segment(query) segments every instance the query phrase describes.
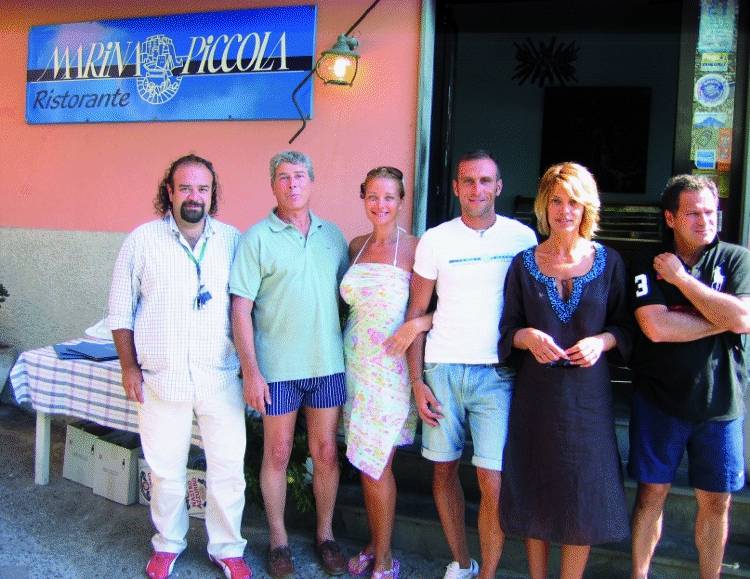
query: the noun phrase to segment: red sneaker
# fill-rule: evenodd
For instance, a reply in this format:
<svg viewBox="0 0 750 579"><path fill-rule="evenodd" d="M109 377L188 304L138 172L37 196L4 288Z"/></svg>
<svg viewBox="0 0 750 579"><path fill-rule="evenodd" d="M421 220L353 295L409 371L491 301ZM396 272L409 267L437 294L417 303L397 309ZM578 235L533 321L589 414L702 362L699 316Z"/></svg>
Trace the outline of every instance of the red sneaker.
<svg viewBox="0 0 750 579"><path fill-rule="evenodd" d="M220 559L210 556L211 561L222 569L226 578L229 579L252 579L252 571L242 557L235 557Z"/></svg>
<svg viewBox="0 0 750 579"><path fill-rule="evenodd" d="M149 561L146 567L146 573L150 579L166 579L172 572L176 560L179 554L179 553L155 551Z"/></svg>

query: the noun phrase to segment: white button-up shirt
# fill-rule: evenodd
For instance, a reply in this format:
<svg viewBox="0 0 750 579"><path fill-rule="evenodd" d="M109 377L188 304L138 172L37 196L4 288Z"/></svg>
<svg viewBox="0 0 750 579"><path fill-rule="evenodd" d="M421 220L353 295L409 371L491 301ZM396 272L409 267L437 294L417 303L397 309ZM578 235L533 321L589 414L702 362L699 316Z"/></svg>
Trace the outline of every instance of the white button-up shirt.
<svg viewBox="0 0 750 579"><path fill-rule="evenodd" d="M239 239L238 229L207 217L203 233L192 250L180 232L170 211L163 219L147 223L137 228L126 238L115 264L109 302L109 328L133 330L138 363L143 373L144 382L161 400L186 401L203 399L228 387L240 387L239 362L232 340L228 286L230 268ZM199 283L196 265L188 252L198 261L205 243L205 251L201 264L201 281L212 297L200 310L195 306Z"/></svg>

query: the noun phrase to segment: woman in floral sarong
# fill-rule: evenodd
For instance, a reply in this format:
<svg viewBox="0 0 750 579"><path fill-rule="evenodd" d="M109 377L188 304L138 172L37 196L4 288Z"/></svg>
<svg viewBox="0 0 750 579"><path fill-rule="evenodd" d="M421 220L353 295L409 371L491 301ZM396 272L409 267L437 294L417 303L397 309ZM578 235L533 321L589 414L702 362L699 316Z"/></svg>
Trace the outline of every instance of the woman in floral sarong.
<svg viewBox="0 0 750 579"><path fill-rule="evenodd" d="M349 574L356 576L370 576L375 579L397 579L399 572L399 562L391 557L390 545L395 511L396 487L391 465L395 447L413 442L417 416L412 398L404 352L416 335L430 328L431 315L404 323L417 238L397 226L397 219L404 195L403 174L393 167L380 167L369 171L359 193L364 202L366 215L373 227L371 233L354 238L350 245L351 265L341 283L340 292L350 311L344 334L347 398L343 411L348 459L360 472L371 537L369 544L349 562Z"/></svg>

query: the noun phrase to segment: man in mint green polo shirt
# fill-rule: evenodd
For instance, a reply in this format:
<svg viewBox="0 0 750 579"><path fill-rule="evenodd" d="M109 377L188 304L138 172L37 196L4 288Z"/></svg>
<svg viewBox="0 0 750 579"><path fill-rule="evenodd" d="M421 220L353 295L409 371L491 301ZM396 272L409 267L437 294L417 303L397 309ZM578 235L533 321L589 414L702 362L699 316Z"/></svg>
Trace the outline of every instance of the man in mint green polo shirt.
<svg viewBox="0 0 750 579"><path fill-rule="evenodd" d="M338 308L338 284L348 265L348 249L344 237L334 224L320 219L309 210L314 173L308 156L295 151L285 151L274 156L270 162L271 186L278 205L267 217L250 228L242 237L231 269L232 319L235 344L242 366L245 401L263 415L264 435L264 453L260 481L269 527L268 573L274 578L291 576L295 573L284 522L286 491L286 471L291 451L297 412L303 407L307 419L309 447L313 462L313 484L317 513L316 547L324 570L330 575L342 575L346 569L346 561L333 536L332 521L339 477L336 432L340 409L346 397L342 340Z"/></svg>

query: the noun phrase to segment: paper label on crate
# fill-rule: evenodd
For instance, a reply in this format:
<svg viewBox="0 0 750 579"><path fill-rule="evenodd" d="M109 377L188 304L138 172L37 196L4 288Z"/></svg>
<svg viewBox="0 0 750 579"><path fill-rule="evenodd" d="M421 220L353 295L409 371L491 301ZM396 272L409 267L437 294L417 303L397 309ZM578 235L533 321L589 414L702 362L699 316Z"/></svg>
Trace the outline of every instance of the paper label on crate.
<svg viewBox="0 0 750 579"><path fill-rule="evenodd" d="M151 491L152 487L151 478L151 472L141 469L139 473L139 496L146 500L146 504L150 503L151 499Z"/></svg>
<svg viewBox="0 0 750 579"><path fill-rule="evenodd" d="M187 487L185 499L185 503L189 516L200 518L205 518L206 494L206 472L201 470L187 469ZM149 505L152 498L152 493L153 485L151 477L151 471L144 459L140 459L139 463L138 486L138 502L143 505Z"/></svg>
<svg viewBox="0 0 750 579"><path fill-rule="evenodd" d="M196 509L203 510L206 504L206 486L205 475L206 474L201 472L202 477L194 474L189 474L187 484L186 505L189 511Z"/></svg>

